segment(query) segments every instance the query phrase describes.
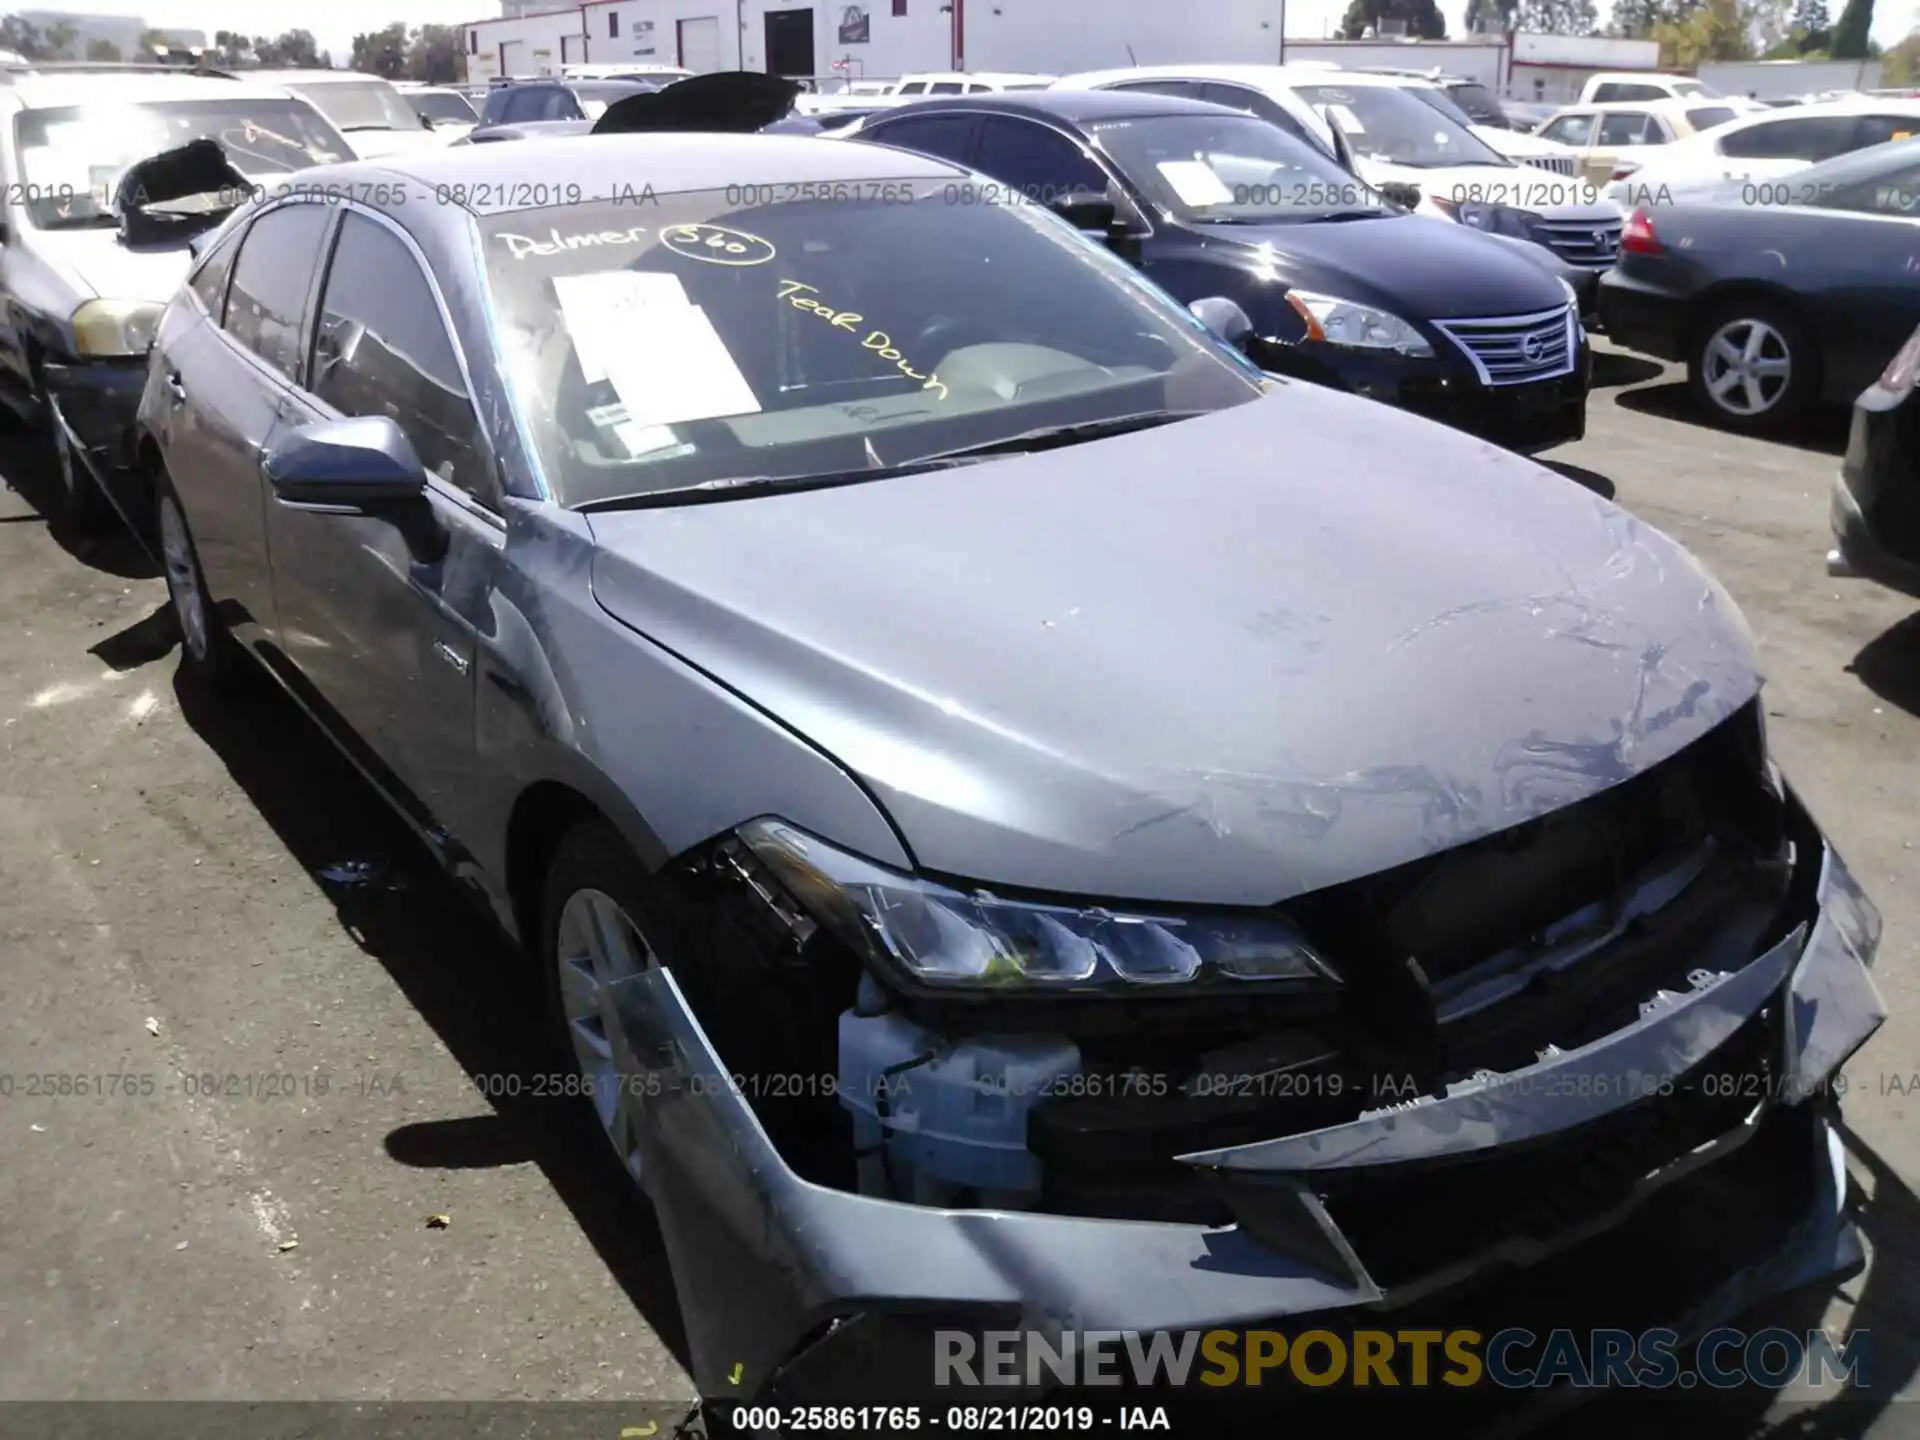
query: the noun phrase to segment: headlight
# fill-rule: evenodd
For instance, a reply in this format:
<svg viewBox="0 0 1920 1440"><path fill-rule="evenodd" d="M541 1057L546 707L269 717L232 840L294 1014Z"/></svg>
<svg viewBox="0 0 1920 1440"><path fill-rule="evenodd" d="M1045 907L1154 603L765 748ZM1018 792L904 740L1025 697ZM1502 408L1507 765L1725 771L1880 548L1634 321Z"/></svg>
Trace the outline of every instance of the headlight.
<svg viewBox="0 0 1920 1440"><path fill-rule="evenodd" d="M1532 239L1535 225L1543 219L1538 214L1506 206L1477 201L1460 201L1435 197L1434 203L1443 214L1461 224L1487 232L1522 239Z"/></svg>
<svg viewBox="0 0 1920 1440"><path fill-rule="evenodd" d="M83 358L125 358L143 355L151 348L165 305L152 302L96 299L82 304L72 315L77 354Z"/></svg>
<svg viewBox="0 0 1920 1440"><path fill-rule="evenodd" d="M1327 993L1341 983L1339 975L1288 921L1275 916L1134 911L1007 901L981 890L967 893L875 865L776 820L762 819L739 828L737 838L807 913L867 961L919 985L978 990L1010 988L1138 994L1139 987L1197 987L1241 993L1246 987Z"/></svg>
<svg viewBox="0 0 1920 1440"><path fill-rule="evenodd" d="M1396 315L1337 297L1301 290L1288 290L1286 300L1306 322L1309 340L1344 346L1389 350L1412 357L1432 357L1432 347L1410 324Z"/></svg>

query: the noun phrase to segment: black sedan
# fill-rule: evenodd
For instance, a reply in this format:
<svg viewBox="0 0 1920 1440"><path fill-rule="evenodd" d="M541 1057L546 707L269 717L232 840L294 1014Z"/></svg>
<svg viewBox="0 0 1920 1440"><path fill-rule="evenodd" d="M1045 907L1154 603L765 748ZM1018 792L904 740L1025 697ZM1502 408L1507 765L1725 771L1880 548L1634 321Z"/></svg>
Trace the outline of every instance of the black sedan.
<svg viewBox="0 0 1920 1440"><path fill-rule="evenodd" d="M1248 353L1264 368L1406 408L1523 451L1541 450L1583 436L1591 360L1572 289L1524 244L1406 212L1331 159L1265 120L1212 104L1138 91L1046 91L928 101L882 114L862 125L857 138L950 159L981 172L981 181L950 186L952 204L988 203L1004 195L1050 205L1102 239L1182 302L1223 297L1242 308Z"/></svg>
<svg viewBox="0 0 1920 1440"><path fill-rule="evenodd" d="M1836 547L1828 559L1833 574L1871 579L1908 595L1920 597L1920 407L1913 403L1920 362L1920 329L1916 329L1882 375L1857 398L1846 458L1834 488L1831 515Z"/></svg>
<svg viewBox="0 0 1920 1440"><path fill-rule="evenodd" d="M1635 351L1686 364L1697 404L1726 428L1747 432L1779 429L1817 403L1850 404L1881 372L1920 320L1920 281L1915 258L1920 238L1920 140L1902 140L1851 153L1774 180L1730 183L1695 202L1660 205L1656 224L1644 209L1634 212L1622 237L1622 260L1601 285L1601 314L1609 337Z"/></svg>

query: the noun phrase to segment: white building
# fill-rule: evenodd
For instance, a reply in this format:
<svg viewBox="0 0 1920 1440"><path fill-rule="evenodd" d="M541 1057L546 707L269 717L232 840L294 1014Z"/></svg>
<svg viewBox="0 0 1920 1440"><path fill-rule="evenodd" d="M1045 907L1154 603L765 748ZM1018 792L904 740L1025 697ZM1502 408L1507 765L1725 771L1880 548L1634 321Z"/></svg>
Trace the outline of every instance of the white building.
<svg viewBox="0 0 1920 1440"><path fill-rule="evenodd" d="M1163 0L825 0L809 7L788 0L586 0L560 8L526 9L463 27L469 80L554 73L562 63L643 63L679 65L698 72L745 69L805 77L879 79L930 69L1053 73L1157 63L1327 61L1343 65L1436 68L1480 80L1503 96L1551 101L1574 98L1586 75L1602 70L1653 69L1659 59L1655 43L1527 35L1474 37L1451 42L1281 40L1286 0L1209 0L1183 6Z"/></svg>

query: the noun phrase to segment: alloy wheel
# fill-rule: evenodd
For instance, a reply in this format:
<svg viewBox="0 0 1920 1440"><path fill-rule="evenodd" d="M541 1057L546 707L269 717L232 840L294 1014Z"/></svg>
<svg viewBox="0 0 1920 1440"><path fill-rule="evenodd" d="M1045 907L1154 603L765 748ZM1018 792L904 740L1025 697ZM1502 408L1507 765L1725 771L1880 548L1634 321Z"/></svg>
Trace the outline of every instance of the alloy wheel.
<svg viewBox="0 0 1920 1440"><path fill-rule="evenodd" d="M1705 388L1714 403L1732 415L1748 419L1762 415L1777 405L1792 380L1792 352L1787 340L1775 327L1758 318L1741 318L1721 326L1707 341L1702 355L1702 376Z"/></svg>
<svg viewBox="0 0 1920 1440"><path fill-rule="evenodd" d="M627 913L613 898L599 890L581 889L568 898L559 918L555 950L560 996L569 1037L599 1123L633 1177L640 1179L642 1164L640 1149L641 1099L623 1078L619 1059L627 1048L615 1008L614 986L659 965L656 955Z"/></svg>
<svg viewBox="0 0 1920 1440"><path fill-rule="evenodd" d="M176 501L169 495L162 499L159 509L159 525L163 560L167 583L184 643L193 660L204 663L210 658L210 636L204 592L188 531Z"/></svg>

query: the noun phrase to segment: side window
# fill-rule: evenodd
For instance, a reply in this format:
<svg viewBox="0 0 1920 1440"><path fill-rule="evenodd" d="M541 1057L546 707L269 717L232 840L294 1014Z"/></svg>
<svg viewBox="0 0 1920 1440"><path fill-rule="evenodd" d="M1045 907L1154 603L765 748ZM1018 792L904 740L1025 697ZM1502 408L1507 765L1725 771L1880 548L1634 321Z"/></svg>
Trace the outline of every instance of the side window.
<svg viewBox="0 0 1920 1440"><path fill-rule="evenodd" d="M937 82L929 87L928 93L939 95L949 95L962 93L965 87L959 82Z"/></svg>
<svg viewBox="0 0 1920 1440"><path fill-rule="evenodd" d="M584 112L578 100L573 93L562 88L555 88L548 91L543 98L538 116L539 120L562 120L582 118Z"/></svg>
<svg viewBox="0 0 1920 1440"><path fill-rule="evenodd" d="M1663 117L1649 114L1641 141L1642 145L1658 145L1670 143L1675 137L1669 124Z"/></svg>
<svg viewBox="0 0 1920 1440"><path fill-rule="evenodd" d="M903 95L920 95L926 93L927 87L925 81L909 81L899 85L896 93Z"/></svg>
<svg viewBox="0 0 1920 1440"><path fill-rule="evenodd" d="M328 273L315 345L311 391L345 416L388 415L404 430L426 468L490 505L494 500L477 444L477 420L453 346L427 280L408 247L382 225L353 213L346 214Z"/></svg>
<svg viewBox="0 0 1920 1440"><path fill-rule="evenodd" d="M487 97L482 114L482 124L504 123L510 114L514 97L511 91L504 88L500 88L492 91Z"/></svg>
<svg viewBox="0 0 1920 1440"><path fill-rule="evenodd" d="M304 307L333 210L319 203L291 203L261 214L249 228L234 265L224 324L231 336L289 379L296 380L304 348Z"/></svg>
<svg viewBox="0 0 1920 1440"><path fill-rule="evenodd" d="M1176 80L1149 80L1115 85L1106 88L1129 93L1149 93L1189 99L1199 99L1203 89L1199 82Z"/></svg>
<svg viewBox="0 0 1920 1440"><path fill-rule="evenodd" d="M976 169L1042 203L1077 190L1107 191L1109 181L1105 171L1066 136L1032 122L992 116L983 121L976 156Z"/></svg>
<svg viewBox="0 0 1920 1440"><path fill-rule="evenodd" d="M1563 115L1553 120L1539 132L1542 138L1573 147L1584 147L1590 143L1595 118L1590 115Z"/></svg>
<svg viewBox="0 0 1920 1440"><path fill-rule="evenodd" d="M1911 138L1920 128L1920 117L1893 115L1867 115L1859 118L1857 131L1853 140L1853 148L1863 148L1892 141Z"/></svg>
<svg viewBox="0 0 1920 1440"><path fill-rule="evenodd" d="M1912 217L1920 214L1920 166L1909 167L1847 184L1835 186L1806 203L1818 208L1887 216Z"/></svg>
<svg viewBox="0 0 1920 1440"><path fill-rule="evenodd" d="M1600 118L1597 143L1602 146L1628 146L1641 144L1647 128L1648 117L1642 112L1608 112Z"/></svg>
<svg viewBox="0 0 1920 1440"><path fill-rule="evenodd" d="M874 127L867 132L867 137L876 143L917 152L961 164L968 163L970 140L976 123L971 116L936 115L904 118Z"/></svg>
<svg viewBox="0 0 1920 1440"><path fill-rule="evenodd" d="M1631 102L1667 98L1665 91L1654 85L1617 82L1609 82L1598 87L1591 101L1597 103Z"/></svg>
<svg viewBox="0 0 1920 1440"><path fill-rule="evenodd" d="M1846 153L1851 146L1857 123L1856 116L1815 116L1783 119L1751 126L1723 138L1718 146L1722 155L1739 158L1792 159L1816 161Z"/></svg>
<svg viewBox="0 0 1920 1440"><path fill-rule="evenodd" d="M237 237L244 233L244 225L236 233L236 237L228 239L207 255L188 282L215 325L224 324L229 279L240 242Z"/></svg>
<svg viewBox="0 0 1920 1440"><path fill-rule="evenodd" d="M517 123L538 118L542 92L533 87L517 87L508 93L503 108L502 119L508 123Z"/></svg>
<svg viewBox="0 0 1920 1440"><path fill-rule="evenodd" d="M1248 87L1218 83L1208 83L1200 85L1198 99L1243 111L1278 127L1297 138L1324 148L1321 142L1309 133L1304 125L1272 98Z"/></svg>

